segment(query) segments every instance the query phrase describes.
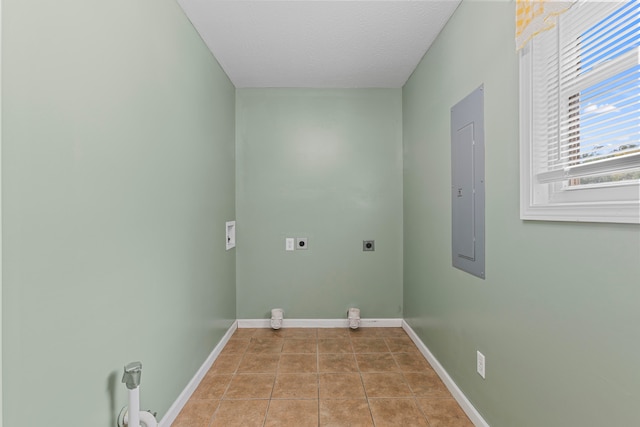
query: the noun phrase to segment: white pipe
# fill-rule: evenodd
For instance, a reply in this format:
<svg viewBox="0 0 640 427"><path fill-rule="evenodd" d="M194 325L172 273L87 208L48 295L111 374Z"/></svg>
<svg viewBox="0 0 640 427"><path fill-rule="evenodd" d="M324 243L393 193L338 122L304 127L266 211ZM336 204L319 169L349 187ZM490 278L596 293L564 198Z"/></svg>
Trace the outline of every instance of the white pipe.
<svg viewBox="0 0 640 427"><path fill-rule="evenodd" d="M350 308L348 311L348 315L349 327L352 329L356 329L359 327L360 321L360 310L356 308Z"/></svg>
<svg viewBox="0 0 640 427"><path fill-rule="evenodd" d="M158 427L158 423L155 417L150 412L144 411L139 411L138 414L140 424L145 427ZM124 416L124 422L127 427L132 427L128 422L129 410Z"/></svg>
<svg viewBox="0 0 640 427"><path fill-rule="evenodd" d="M122 410L118 418L118 427L141 427L141 422L144 427L159 427L154 415L146 411L140 411L140 389L139 387L142 364L139 362L133 362L125 366L125 371L123 377L122 382L126 384L128 391L128 397L129 405Z"/></svg>
<svg viewBox="0 0 640 427"><path fill-rule="evenodd" d="M129 390L129 401L128 412L131 416L128 423L127 422L128 427L140 427L139 406L140 408L139 391L139 386Z"/></svg>
<svg viewBox="0 0 640 427"><path fill-rule="evenodd" d="M282 326L284 312L283 309L277 308L271 310L272 315L271 320L271 327L276 330L281 328Z"/></svg>

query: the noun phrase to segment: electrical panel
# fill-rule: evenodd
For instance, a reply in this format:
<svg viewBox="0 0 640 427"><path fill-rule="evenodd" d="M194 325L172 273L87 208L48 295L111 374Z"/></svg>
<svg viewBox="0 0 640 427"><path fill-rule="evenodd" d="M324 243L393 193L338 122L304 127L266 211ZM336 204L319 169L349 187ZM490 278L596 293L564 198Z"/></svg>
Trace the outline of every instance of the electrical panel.
<svg viewBox="0 0 640 427"><path fill-rule="evenodd" d="M452 214L452 262L453 266L483 279L485 278L485 187L484 146L484 85L480 87L451 108L451 151L452 171L451 192Z"/></svg>

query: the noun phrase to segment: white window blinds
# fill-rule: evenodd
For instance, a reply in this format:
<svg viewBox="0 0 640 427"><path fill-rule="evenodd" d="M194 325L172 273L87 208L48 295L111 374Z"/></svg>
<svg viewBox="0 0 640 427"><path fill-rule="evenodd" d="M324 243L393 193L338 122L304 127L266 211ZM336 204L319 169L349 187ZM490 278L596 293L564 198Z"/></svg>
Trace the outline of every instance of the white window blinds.
<svg viewBox="0 0 640 427"><path fill-rule="evenodd" d="M640 168L640 0L623 2L601 2L579 1L567 12L561 16L556 27L534 39L532 49L535 59L532 70L532 136L533 140L532 161L533 174L538 183L549 183L565 181L566 186L597 182L621 182L638 179Z"/></svg>

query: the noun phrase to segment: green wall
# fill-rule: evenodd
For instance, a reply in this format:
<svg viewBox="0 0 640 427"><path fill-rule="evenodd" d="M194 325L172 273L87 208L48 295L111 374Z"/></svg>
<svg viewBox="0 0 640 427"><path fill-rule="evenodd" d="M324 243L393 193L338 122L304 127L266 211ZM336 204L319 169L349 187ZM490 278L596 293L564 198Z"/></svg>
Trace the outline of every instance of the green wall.
<svg viewBox="0 0 640 427"><path fill-rule="evenodd" d="M174 0L85 0L45 1L3 0L2 104L3 308L3 335L4 426L114 426L117 413L127 402L126 387L120 383L123 365L136 359L143 362L141 405L164 414L235 319L235 251L224 251L224 222L235 217L234 117L235 90Z"/></svg>
<svg viewBox="0 0 640 427"><path fill-rule="evenodd" d="M3 415L5 426L68 425L115 426L115 416L126 403L126 389L120 382L123 364L137 359L143 361L142 405L164 414L235 318L267 318L271 307L283 307L288 318L341 318L349 306L360 306L363 317L405 318L492 427L518 427L640 424L634 404L640 399L637 326L640 322L640 227L632 225L526 222L519 220L518 123L518 64L513 41L514 2L464 1L402 90L243 89L236 91L173 0L67 0L62 2L2 0L2 264ZM481 84L485 83L487 279L483 281L451 267L449 108ZM234 218L237 209L238 248L224 251L224 222ZM309 237L308 251L284 252L284 237ZM487 356L487 378L483 381L475 372L475 350ZM362 239L376 239L376 252L362 253Z"/></svg>
<svg viewBox="0 0 640 427"><path fill-rule="evenodd" d="M514 2L484 2L464 1L403 89L404 191L404 317L492 427L587 426L621 426L640 425L637 403L640 399L640 383L638 326L640 322L640 226L630 225L543 222L526 222L519 219L518 57L514 51ZM486 208L486 281L451 268L450 153L450 108L483 82L485 86ZM486 380L475 373L476 349L486 354Z"/></svg>
<svg viewBox="0 0 640 427"><path fill-rule="evenodd" d="M401 89L356 89L348 90L290 89L243 89L237 91L236 103L237 119L237 217L238 221L237 308L239 318L268 318L272 307L282 307L289 318L345 318L348 306L359 306L363 318L402 318L402 176ZM308 251L285 252L285 237L308 237ZM362 242L366 239L376 239L376 252L362 252Z"/></svg>

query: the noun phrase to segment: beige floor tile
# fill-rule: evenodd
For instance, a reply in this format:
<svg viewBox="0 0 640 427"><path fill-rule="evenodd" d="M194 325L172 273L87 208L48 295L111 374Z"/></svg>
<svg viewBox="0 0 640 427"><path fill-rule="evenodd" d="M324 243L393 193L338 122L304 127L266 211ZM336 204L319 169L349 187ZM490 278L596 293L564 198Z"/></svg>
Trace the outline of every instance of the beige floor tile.
<svg viewBox="0 0 640 427"><path fill-rule="evenodd" d="M269 401L267 400L230 400L226 401L222 401L213 418L213 422L211 423L211 427L259 427L263 426Z"/></svg>
<svg viewBox="0 0 640 427"><path fill-rule="evenodd" d="M250 338L233 338L228 341L223 350L220 354L231 354L244 353L247 349L250 342Z"/></svg>
<svg viewBox="0 0 640 427"><path fill-rule="evenodd" d="M352 338L351 342L353 349L355 353L372 353L389 352L389 349L383 338Z"/></svg>
<svg viewBox="0 0 640 427"><path fill-rule="evenodd" d="M394 359L390 353L374 353L370 354L356 354L356 358L360 372L388 372L399 371L399 368Z"/></svg>
<svg viewBox="0 0 640 427"><path fill-rule="evenodd" d="M418 351L415 345L408 336L404 337L386 337L384 338L391 352L414 352Z"/></svg>
<svg viewBox="0 0 640 427"><path fill-rule="evenodd" d="M399 338L405 337L408 338L408 336L406 332L400 327L390 327L388 328L381 328L381 335L385 337L386 338L390 338L394 337Z"/></svg>
<svg viewBox="0 0 640 427"><path fill-rule="evenodd" d="M284 342L282 353L317 353L317 341L314 339L291 339L287 338Z"/></svg>
<svg viewBox="0 0 640 427"><path fill-rule="evenodd" d="M370 398L388 398L409 397L413 397L412 392L401 373L362 373L362 379L367 397Z"/></svg>
<svg viewBox="0 0 640 427"><path fill-rule="evenodd" d="M256 328L238 328L234 333L231 338L250 338L259 330Z"/></svg>
<svg viewBox="0 0 640 427"><path fill-rule="evenodd" d="M424 412L431 427L473 427L473 424L462 410L456 401L452 398L446 399L417 399L418 403Z"/></svg>
<svg viewBox="0 0 640 427"><path fill-rule="evenodd" d="M331 339L340 338L349 339L349 330L346 328L317 328L317 335L318 339Z"/></svg>
<svg viewBox="0 0 640 427"><path fill-rule="evenodd" d="M354 354L350 353L345 354L319 354L318 357L319 372L358 372L358 368L356 362Z"/></svg>
<svg viewBox="0 0 640 427"><path fill-rule="evenodd" d="M343 426L382 427L390 426L472 427L471 423L424 357L401 328L361 328L354 330L343 328L311 329L299 328L286 328L275 331L270 329L237 329L174 423L173 427L265 427Z"/></svg>
<svg viewBox="0 0 640 427"><path fill-rule="evenodd" d="M298 374L279 373L276 377L275 385L273 390L272 397L274 399L318 399L318 377L316 373Z"/></svg>
<svg viewBox="0 0 640 427"><path fill-rule="evenodd" d="M331 339L318 339L318 353L354 353L351 344L351 340L347 338L335 338Z"/></svg>
<svg viewBox="0 0 640 427"><path fill-rule="evenodd" d="M320 408L319 406L320 416L319 425L322 427L373 427L373 423L372 418L367 401L363 399L358 399L354 400L320 400Z"/></svg>
<svg viewBox="0 0 640 427"><path fill-rule="evenodd" d="M374 421L376 427L429 427L427 421L413 399L369 399L370 407Z"/></svg>
<svg viewBox="0 0 640 427"><path fill-rule="evenodd" d="M184 407L176 419L172 424L172 427L208 427L214 413L219 405L219 401L207 400L200 400L190 399Z"/></svg>
<svg viewBox="0 0 640 427"><path fill-rule="evenodd" d="M317 328L289 328L284 330L285 332L285 338L305 339L309 339L316 340L317 338Z"/></svg>
<svg viewBox="0 0 640 427"><path fill-rule="evenodd" d="M317 427L318 423L318 400L272 400L269 405L265 425L265 427Z"/></svg>
<svg viewBox="0 0 640 427"><path fill-rule="evenodd" d="M306 373L317 372L317 356L314 354L281 354L278 368L278 372L285 373Z"/></svg>
<svg viewBox="0 0 640 427"><path fill-rule="evenodd" d="M410 353L393 353L393 356L396 362L402 371L407 372L422 372L428 370L432 370L431 366L427 361L421 353L415 352Z"/></svg>
<svg viewBox="0 0 640 427"><path fill-rule="evenodd" d="M432 369L421 372L405 372L404 377L415 396L420 397L451 397L450 393L444 384L435 372Z"/></svg>
<svg viewBox="0 0 640 427"><path fill-rule="evenodd" d="M253 373L273 373L276 371L280 357L280 354L274 354L268 353L264 354L260 353L254 354L246 353L243 357L237 369L237 372L242 373L252 372Z"/></svg>
<svg viewBox="0 0 640 427"><path fill-rule="evenodd" d="M220 375L212 374L209 372L204 377L194 392L192 396L193 399L201 400L206 399L213 400L217 400L221 399L231 380L233 374L226 374Z"/></svg>
<svg viewBox="0 0 640 427"><path fill-rule="evenodd" d="M350 338L374 338L383 337L385 332L384 331L388 328L368 327L360 328L354 330L350 328Z"/></svg>
<svg viewBox="0 0 640 427"><path fill-rule="evenodd" d="M282 350L284 339L282 338L259 338L253 337L251 340L246 351L249 353L280 353Z"/></svg>
<svg viewBox="0 0 640 427"><path fill-rule="evenodd" d="M243 355L237 354L224 355L220 354L212 366L209 371L212 374L230 374L234 373L237 369L242 358Z"/></svg>
<svg viewBox="0 0 640 427"><path fill-rule="evenodd" d="M286 333L286 329L280 329L276 330L269 328L258 328L252 337L257 338L284 338L284 337Z"/></svg>
<svg viewBox="0 0 640 427"><path fill-rule="evenodd" d="M366 397L364 391L360 374L356 373L321 373L319 376L319 383L320 399L362 399Z"/></svg>
<svg viewBox="0 0 640 427"><path fill-rule="evenodd" d="M232 379L226 391L223 396L223 400L236 399L269 399L271 396L275 379L275 374L236 374Z"/></svg>

